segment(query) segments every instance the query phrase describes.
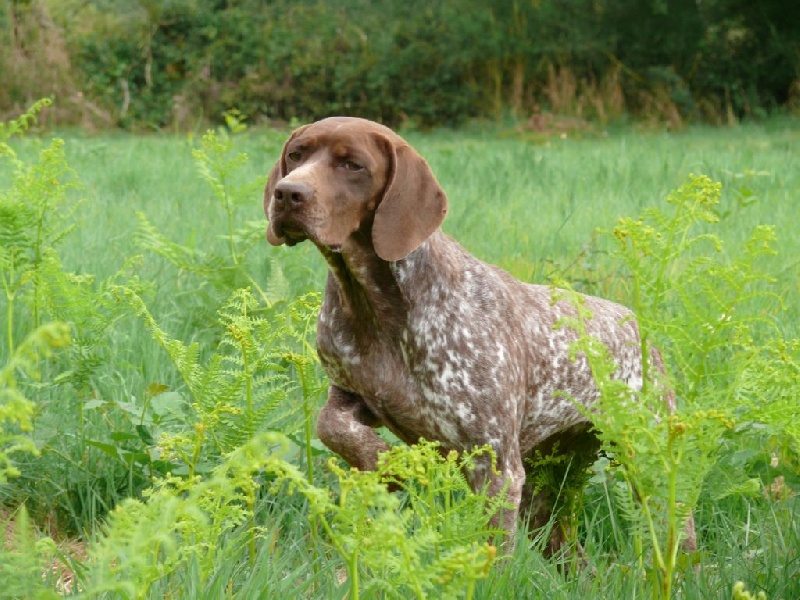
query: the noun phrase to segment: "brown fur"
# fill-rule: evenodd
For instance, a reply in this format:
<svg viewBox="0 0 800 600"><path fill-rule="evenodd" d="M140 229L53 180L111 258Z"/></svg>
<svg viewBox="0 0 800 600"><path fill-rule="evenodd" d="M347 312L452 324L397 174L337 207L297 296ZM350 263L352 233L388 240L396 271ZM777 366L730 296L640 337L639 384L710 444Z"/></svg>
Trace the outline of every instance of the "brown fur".
<svg viewBox="0 0 800 600"><path fill-rule="evenodd" d="M410 445L423 438L440 442L443 451L462 451L486 444L494 448L499 472L494 472L486 461L469 474L472 486L495 494L504 489L512 508L492 517L509 533L505 548L512 548L517 517L521 508L535 528L549 522L555 499L532 488L530 459L559 441L558 451L586 458L598 448L588 422L574 404L592 405L598 393L586 358L569 359L569 347L576 335L568 328L555 328L558 319L576 314L568 301L554 301L550 287L521 283L500 269L473 257L439 229L447 210L447 198L427 164L402 138L384 126L361 119L334 117L300 128L291 135L271 172L264 196L269 243L293 245L307 239L318 247L330 269L317 330L318 353L330 379L329 397L318 418L317 433L325 444L358 469L375 469L378 454L389 447L374 429L384 426ZM638 390L642 374L637 325L629 310L615 303L589 296L584 299L593 316L586 331L604 342L618 363L617 376ZM555 527L548 548L554 551L562 545L561 530Z"/></svg>

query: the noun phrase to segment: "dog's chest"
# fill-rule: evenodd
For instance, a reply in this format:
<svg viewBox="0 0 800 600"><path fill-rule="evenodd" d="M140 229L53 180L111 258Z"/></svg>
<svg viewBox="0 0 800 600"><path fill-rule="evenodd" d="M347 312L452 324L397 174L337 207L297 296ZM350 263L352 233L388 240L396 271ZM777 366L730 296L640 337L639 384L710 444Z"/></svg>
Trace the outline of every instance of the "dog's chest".
<svg viewBox="0 0 800 600"><path fill-rule="evenodd" d="M515 417L515 408L522 396L520 362L513 359L514 349L508 343L508 332L486 314L477 316L467 297L450 294L445 286L435 286L426 290L416 289L414 297L402 319L389 326L379 320L366 322L364 316L350 311L333 296L327 294L319 317L317 337L318 353L332 384L359 395L376 416L402 439L413 441L420 437L439 440L448 447L459 448L493 441L501 438L500 429L510 429L504 420Z"/></svg>

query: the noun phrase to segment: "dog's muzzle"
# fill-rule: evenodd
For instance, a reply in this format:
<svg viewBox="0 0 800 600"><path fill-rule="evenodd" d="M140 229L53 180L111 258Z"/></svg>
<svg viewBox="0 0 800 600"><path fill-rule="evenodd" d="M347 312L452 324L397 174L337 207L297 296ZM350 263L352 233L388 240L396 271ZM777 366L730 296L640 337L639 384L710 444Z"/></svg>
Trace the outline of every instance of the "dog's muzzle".
<svg viewBox="0 0 800 600"><path fill-rule="evenodd" d="M271 226L276 236L283 239L287 245L292 246L309 238L309 236L302 222L302 215L313 200L314 190L306 183L283 180L276 185L273 193L272 210L272 222Z"/></svg>

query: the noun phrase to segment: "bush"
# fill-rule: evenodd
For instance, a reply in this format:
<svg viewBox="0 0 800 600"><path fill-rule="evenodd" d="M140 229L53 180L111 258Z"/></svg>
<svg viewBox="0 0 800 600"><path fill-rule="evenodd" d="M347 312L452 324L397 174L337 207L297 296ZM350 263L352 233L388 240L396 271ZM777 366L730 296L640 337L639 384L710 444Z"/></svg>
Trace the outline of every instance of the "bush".
<svg viewBox="0 0 800 600"><path fill-rule="evenodd" d="M460 0L393 2L389 0L292 0L219 2L215 0L126 1L122 0L19 0L0 19L0 37L13 51L0 57L6 73L0 87L0 110L19 107L48 92L59 95L62 121L93 120L103 125L155 129L170 125L185 129L221 120L224 112L235 106L255 123L262 119L306 121L334 114L360 115L394 125L402 122L420 126L455 125L473 116L498 116L509 107L519 117L542 109L604 120L629 112L677 124L700 115L720 122L760 113L790 103L800 70L800 23L776 1L750 5L728 0L698 3L690 1L574 0L491 2Z"/></svg>

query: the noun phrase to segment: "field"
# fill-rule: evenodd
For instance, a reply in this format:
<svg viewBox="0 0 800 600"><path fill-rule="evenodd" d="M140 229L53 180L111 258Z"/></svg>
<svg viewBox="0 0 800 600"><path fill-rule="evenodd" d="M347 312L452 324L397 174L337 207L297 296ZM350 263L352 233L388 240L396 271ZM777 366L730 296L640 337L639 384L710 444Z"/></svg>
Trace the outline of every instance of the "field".
<svg viewBox="0 0 800 600"><path fill-rule="evenodd" d="M49 137L11 138L0 176L0 234L4 236L2 318L0 401L0 517L8 542L0 548L0 589L16 597L49 597L50 591L105 597L253 598L430 597L519 598L637 597L730 598L737 580L771 598L800 598L800 434L797 404L800 397L800 124L787 118L723 129L697 127L673 133L625 129L550 135L496 127L404 134L429 162L451 201L444 228L474 254L526 281L568 283L577 290L602 295L637 308L672 362L682 421L665 424L665 442L641 447L636 458L597 462L575 511L578 535L594 568L568 571L541 556L536 541L519 544L512 558L495 558L482 523L483 505L464 490L457 468L422 448L395 457L426 475L399 494L390 495L373 479L329 468L330 455L312 436L314 417L325 396L326 383L313 352L314 319L326 268L312 245L274 248L265 244L261 193L266 174L279 153L286 131L252 130L193 136L88 135L63 131L64 151ZM670 559L677 515L647 517L626 494L652 498L653 512L669 510L659 497L659 482L670 481L696 515L699 551ZM664 235L648 238L635 220L626 225L643 250L626 254L612 232L621 218L684 207L688 224L643 217ZM629 432L661 431L661 424L620 414L607 426L612 448ZM684 187L686 203L665 203L694 173L723 184L719 204L691 204L699 197L714 199L707 182ZM639 460L665 466L664 479L642 477ZM636 295L661 273L652 303ZM684 446L674 440L676 424L695 432ZM66 323L66 328L38 329L51 321ZM776 242L758 225L772 225ZM718 235L719 250L704 234Z"/></svg>

